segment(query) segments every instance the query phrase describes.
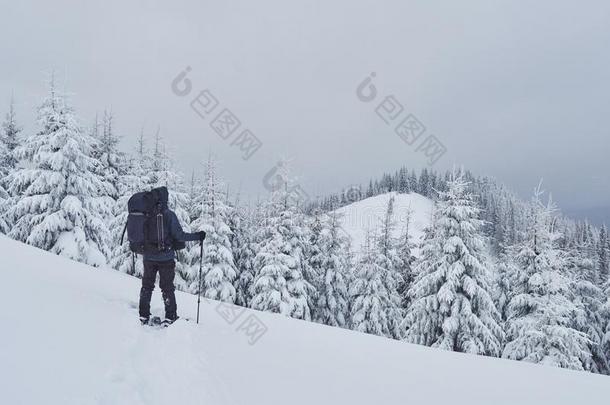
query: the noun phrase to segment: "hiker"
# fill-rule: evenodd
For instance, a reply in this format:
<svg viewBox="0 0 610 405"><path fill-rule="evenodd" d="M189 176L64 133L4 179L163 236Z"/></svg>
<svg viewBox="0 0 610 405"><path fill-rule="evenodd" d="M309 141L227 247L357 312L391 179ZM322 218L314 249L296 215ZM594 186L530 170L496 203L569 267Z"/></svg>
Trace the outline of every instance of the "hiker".
<svg viewBox="0 0 610 405"><path fill-rule="evenodd" d="M153 241L154 249L147 246L143 252L143 263L144 269L140 294L139 309L140 321L144 324L148 324L150 319L150 303L155 285L156 276L159 272L160 280L160 286L165 307L165 319L163 323L167 325L178 319L174 285L175 269L175 251L184 248L184 242L191 241L198 241L202 244L206 235L204 231L193 233L185 233L182 228L175 213L168 208L168 191L166 187L161 187L150 191L155 207L155 217L149 217L148 222L144 227L144 234L145 244ZM153 235L146 235L147 231Z"/></svg>

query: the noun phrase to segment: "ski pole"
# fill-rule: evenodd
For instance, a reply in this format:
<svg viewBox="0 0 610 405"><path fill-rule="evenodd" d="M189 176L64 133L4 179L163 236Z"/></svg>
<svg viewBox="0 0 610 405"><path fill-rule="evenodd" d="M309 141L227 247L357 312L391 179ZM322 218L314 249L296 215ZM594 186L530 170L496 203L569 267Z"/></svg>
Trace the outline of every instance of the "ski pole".
<svg viewBox="0 0 610 405"><path fill-rule="evenodd" d="M200 263L198 277L198 294L197 309L197 313L196 322L198 325L199 321L200 308L201 294L201 277L202 273L203 251L203 241L201 241L200 244Z"/></svg>

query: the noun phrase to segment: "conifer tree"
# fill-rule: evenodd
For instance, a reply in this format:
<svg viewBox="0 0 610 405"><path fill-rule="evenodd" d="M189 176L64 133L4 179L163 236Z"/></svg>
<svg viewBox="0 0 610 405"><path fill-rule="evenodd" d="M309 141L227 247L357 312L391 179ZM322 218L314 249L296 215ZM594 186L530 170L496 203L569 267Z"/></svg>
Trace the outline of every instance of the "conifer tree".
<svg viewBox="0 0 610 405"><path fill-rule="evenodd" d="M376 243L375 259L377 266L383 270L383 275L389 298L387 309L387 317L391 324L391 336L397 339L401 338L400 325L403 319L402 306L402 300L399 291L400 286L404 283L400 270L404 265L397 251L397 243L394 237L395 228L396 226L394 218L394 204L395 198L393 194L389 200Z"/></svg>
<svg viewBox="0 0 610 405"><path fill-rule="evenodd" d="M316 243L322 250L318 253L319 271L323 278L318 288L318 297L315 314L315 321L331 326L347 327L349 319L349 295L348 288L349 284L348 269L349 264L348 259L347 242L341 232L340 227L339 214L333 211L328 216L322 224L322 228L319 233L319 237Z"/></svg>
<svg viewBox="0 0 610 405"><path fill-rule="evenodd" d="M416 259L412 252L414 247L410 233L412 211L409 209L405 223L404 230L398 242L398 248L397 253L399 261L399 268L397 269L400 275L398 291L401 301L402 308L405 309L410 305L410 300L408 294L408 292L414 280L415 276L413 266Z"/></svg>
<svg viewBox="0 0 610 405"><path fill-rule="evenodd" d="M119 197L115 203L114 212L115 216L110 223L111 236L113 241L112 257L110 263L111 267L117 270L134 276L141 277L143 273L143 266L141 260L138 260L130 250L127 241L127 235L123 234L128 215L128 200L135 193L149 190L151 186L150 172L146 146L143 132L141 132L134 155L124 162L125 167L120 169L117 190Z"/></svg>
<svg viewBox="0 0 610 405"><path fill-rule="evenodd" d="M8 168L3 165L4 162L0 160L0 233L4 234L9 233L10 227L5 214L9 207L9 195L4 186L7 181L7 177L9 172ZM8 149L4 141L4 138L0 137L0 156L6 156L8 153Z"/></svg>
<svg viewBox="0 0 610 405"><path fill-rule="evenodd" d="M0 128L0 233L8 234L12 226L12 221L8 214L9 211L16 201L17 196L10 195L8 191L10 186L8 176L11 173L17 168L18 160L15 151L20 143L20 135L21 129L16 122L16 116L14 106L14 100L11 96L11 101L9 106L9 110Z"/></svg>
<svg viewBox="0 0 610 405"><path fill-rule="evenodd" d="M245 211L242 207L237 207L233 215L237 218L232 221L234 230L234 236L233 251L238 275L234 283L236 291L236 304L241 306L248 307L251 299L250 288L254 279L254 260L256 255L255 226L257 222L255 213Z"/></svg>
<svg viewBox="0 0 610 405"><path fill-rule="evenodd" d="M602 311L605 299L602 288L598 286L599 279L595 261L595 249L590 229L585 225L581 230L578 239L572 243L566 255L566 264L571 284L569 297L578 310L573 313L573 327L587 335L588 341L588 351L584 351L581 360L583 368L588 371L599 373L606 373L610 370L608 362L602 348L602 343L604 332L604 323Z"/></svg>
<svg viewBox="0 0 610 405"><path fill-rule="evenodd" d="M564 273L566 266L564 255L557 247L557 241L560 236L555 227L554 207L550 201L546 206L541 200L542 192L539 185L536 191L531 205L529 219L529 230L526 240L519 245L516 257L518 272L515 277L513 287L514 294L508 306L507 343L503 353L504 358L545 364L574 369L583 369L583 363L591 361L587 336L573 327L573 316L580 310L570 299L570 281Z"/></svg>
<svg viewBox="0 0 610 405"><path fill-rule="evenodd" d="M309 242L307 258L311 274L315 274L316 278L311 283L315 290L321 293L323 287L324 267L326 260L325 243L327 240L322 233L327 232L327 227L325 215L319 210L315 210L309 224ZM318 303L312 307L312 317L315 321L320 318L322 314L318 314Z"/></svg>
<svg viewBox="0 0 610 405"><path fill-rule="evenodd" d="M100 175L108 187L104 191L107 196L116 202L120 196L118 191L119 187L119 179L126 167L125 156L118 148L119 139L115 132L113 115L107 111L104 111L102 123L102 130L100 134L97 128L97 118L94 126L96 137L93 156L97 161L97 169Z"/></svg>
<svg viewBox="0 0 610 405"><path fill-rule="evenodd" d="M14 99L11 97L9 109L1 126L0 139L1 139L0 143L4 145L5 149L0 157L0 170L6 170L6 172L12 172L17 167L19 158L16 155L16 150L19 146L21 142L20 134L22 129L16 122L16 114L14 106ZM7 184L2 184L7 188Z"/></svg>
<svg viewBox="0 0 610 405"><path fill-rule="evenodd" d="M605 224L600 228L598 247L598 268L600 285L604 285L610 281L610 239L608 235L608 231Z"/></svg>
<svg viewBox="0 0 610 405"><path fill-rule="evenodd" d="M601 310L602 326L603 335L601 341L601 350L605 355L606 361L610 362L610 282L607 282L604 291L606 299L604 305Z"/></svg>
<svg viewBox="0 0 610 405"><path fill-rule="evenodd" d="M500 354L503 333L499 324L499 315L491 297L490 274L484 251L484 244L481 234L481 221L472 194L467 191L468 184L460 172L454 175L448 186L448 191L440 194L441 200L437 203L434 228L429 229L423 243L421 259L417 263L417 277L410 290L412 302L403 323L407 341L455 351L496 356Z"/></svg>
<svg viewBox="0 0 610 405"><path fill-rule="evenodd" d="M198 280L195 275L198 270L198 259L192 271L190 290L194 292L201 286L202 295L210 299L231 303L235 303L236 297L236 291L233 284L237 276L237 271L234 260L231 243L231 230L229 224L229 213L230 209L227 205L222 183L217 174L216 163L211 156L206 165L205 184L201 198L202 203L201 216L194 221L192 225L193 229L206 231L206 238L203 245L203 262L202 279ZM198 250L199 246L195 246L191 249ZM198 257L198 253L192 256Z"/></svg>
<svg viewBox="0 0 610 405"><path fill-rule="evenodd" d="M9 176L11 194L20 195L20 199L10 210L10 216L16 221L10 233L13 238L66 257L89 264L100 266L105 264L108 253L108 229L101 214L108 209L99 192L108 186L94 172L95 161L92 157L92 151L95 141L83 132L78 124L72 108L67 103L65 97L58 94L51 79L49 94L38 109L39 132L26 140L16 150L16 157L27 163Z"/></svg>
<svg viewBox="0 0 610 405"><path fill-rule="evenodd" d="M151 163L148 165L149 173L148 177L149 183L148 189L163 187L167 187L169 195L168 207L174 211L179 221L185 232L190 232L190 227L189 198L184 184L182 175L175 168L172 160L160 135L160 129L158 128L155 135ZM176 287L181 290L187 290L191 284L193 279L192 270L192 260L194 260L187 249L176 252L176 273L177 277L175 281ZM190 241L188 245L194 245Z"/></svg>
<svg viewBox="0 0 610 405"><path fill-rule="evenodd" d="M355 270L354 277L349 288L351 303L350 315L351 321L351 330L388 337L394 337L392 320L388 318L389 309L394 305L387 283L388 279L385 275L385 270L376 263L372 236L368 234Z"/></svg>
<svg viewBox="0 0 610 405"><path fill-rule="evenodd" d="M250 308L278 313L298 319L311 320L311 298L315 291L313 287L305 278L304 270L306 259L303 253L303 246L306 242L300 219L300 213L292 200L290 193L292 182L286 165L281 165L280 170L281 181L272 193L271 199L267 206L266 211L267 218L260 236L260 246L255 259L255 277L251 287L252 297Z"/></svg>

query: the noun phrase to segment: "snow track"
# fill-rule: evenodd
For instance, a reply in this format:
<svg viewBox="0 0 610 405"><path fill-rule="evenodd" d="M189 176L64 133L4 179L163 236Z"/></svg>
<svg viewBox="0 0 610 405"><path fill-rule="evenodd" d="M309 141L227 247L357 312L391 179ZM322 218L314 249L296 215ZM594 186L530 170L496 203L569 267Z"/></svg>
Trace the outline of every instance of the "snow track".
<svg viewBox="0 0 610 405"><path fill-rule="evenodd" d="M99 399L92 402L101 405L120 404L149 405L147 404L192 403L210 404L224 403L219 396L209 391L209 387L219 388L223 386L211 377L210 367L201 348L196 345L197 330L182 320L166 329L155 329L137 326L138 329L119 351L120 364L106 375L107 382L101 385L106 388Z"/></svg>

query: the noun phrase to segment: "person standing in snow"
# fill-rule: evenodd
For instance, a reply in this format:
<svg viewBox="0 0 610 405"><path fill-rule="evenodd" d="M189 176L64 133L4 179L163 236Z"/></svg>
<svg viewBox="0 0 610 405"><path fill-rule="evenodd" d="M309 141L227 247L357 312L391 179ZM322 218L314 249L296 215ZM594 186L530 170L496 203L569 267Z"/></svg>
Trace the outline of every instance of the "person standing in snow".
<svg viewBox="0 0 610 405"><path fill-rule="evenodd" d="M165 231L171 242L170 247L159 253L144 253L143 258L144 269L140 294L139 308L140 320L143 324L148 324L150 319L150 303L155 285L156 276L158 272L161 279L159 283L165 307L165 324L170 324L178 319L174 285L175 269L175 246L188 241L198 241L202 244L206 235L204 231L189 233L184 232L175 213L167 207L169 194L167 188L161 187L153 191L158 192L158 199L166 227Z"/></svg>

